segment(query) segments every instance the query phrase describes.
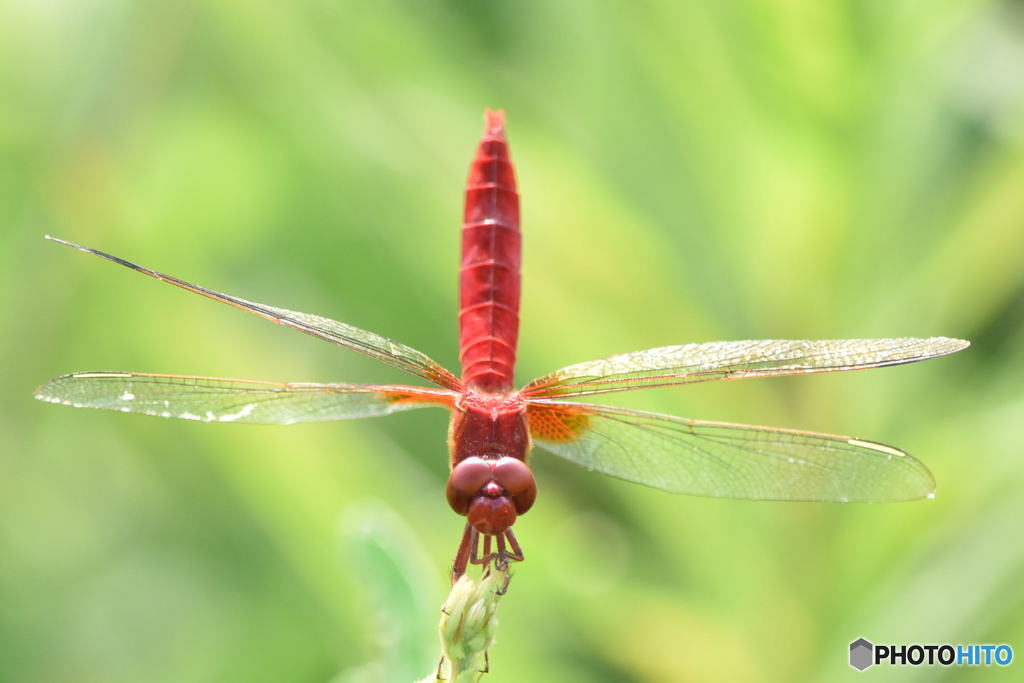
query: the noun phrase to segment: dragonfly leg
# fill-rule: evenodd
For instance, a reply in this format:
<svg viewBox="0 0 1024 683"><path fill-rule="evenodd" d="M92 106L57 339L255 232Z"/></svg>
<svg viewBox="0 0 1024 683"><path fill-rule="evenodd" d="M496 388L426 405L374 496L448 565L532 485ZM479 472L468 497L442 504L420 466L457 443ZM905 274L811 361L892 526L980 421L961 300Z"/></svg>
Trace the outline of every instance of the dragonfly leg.
<svg viewBox="0 0 1024 683"><path fill-rule="evenodd" d="M508 555L506 546L504 533L496 535L498 551L495 563L495 568L500 571L505 571L508 567Z"/></svg>
<svg viewBox="0 0 1024 683"><path fill-rule="evenodd" d="M507 571L509 561L521 561L525 559L522 549L515 536L510 529L498 534L482 534L470 525L467 524L453 564L452 580L454 584L465 572L469 565L480 565L485 573L489 572L493 560L494 568L500 571ZM508 579L507 577L499 593L503 594L507 588ZM492 541L497 547L496 551L492 550Z"/></svg>
<svg viewBox="0 0 1024 683"><path fill-rule="evenodd" d="M483 535L483 555L478 555L479 539L480 534L474 529L473 533L474 537L471 544L470 559L470 563L481 565L486 572L491 560L497 557L497 554L491 552L491 548L492 536L487 534Z"/></svg>
<svg viewBox="0 0 1024 683"><path fill-rule="evenodd" d="M475 556L475 551L477 543L477 532L472 526L467 523L453 563L452 578L452 584L456 583L461 576L465 573L467 566L471 559L471 556Z"/></svg>
<svg viewBox="0 0 1024 683"><path fill-rule="evenodd" d="M507 559L518 561L524 561L525 557L521 547L511 529L504 531L504 535L508 542L511 548L511 552L508 552Z"/></svg>
<svg viewBox="0 0 1024 683"><path fill-rule="evenodd" d="M483 555L481 559L481 564L486 564L493 557L491 552L492 536L490 535L484 535L483 540Z"/></svg>

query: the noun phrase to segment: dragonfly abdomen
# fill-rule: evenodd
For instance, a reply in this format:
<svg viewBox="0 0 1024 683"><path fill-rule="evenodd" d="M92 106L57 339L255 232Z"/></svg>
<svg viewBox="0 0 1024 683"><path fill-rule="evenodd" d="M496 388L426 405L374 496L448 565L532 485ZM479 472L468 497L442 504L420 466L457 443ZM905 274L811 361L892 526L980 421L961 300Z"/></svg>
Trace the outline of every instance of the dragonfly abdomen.
<svg viewBox="0 0 1024 683"><path fill-rule="evenodd" d="M470 170L466 191L460 276L460 357L465 385L484 391L499 392L512 388L519 320L521 235L519 225L519 200L505 136L503 112L490 112L486 111L486 128Z"/></svg>

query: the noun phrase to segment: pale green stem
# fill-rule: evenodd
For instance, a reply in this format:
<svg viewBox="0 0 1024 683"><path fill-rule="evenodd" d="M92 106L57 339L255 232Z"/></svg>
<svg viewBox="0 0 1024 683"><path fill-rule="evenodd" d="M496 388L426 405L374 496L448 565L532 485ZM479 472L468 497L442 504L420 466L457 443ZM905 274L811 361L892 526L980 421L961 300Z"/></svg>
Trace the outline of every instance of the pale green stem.
<svg viewBox="0 0 1024 683"><path fill-rule="evenodd" d="M508 568L502 571L492 570L477 581L464 574L453 587L441 610L439 629L442 651L442 658L437 672L419 682L424 683L439 681L450 683L467 683L479 680L487 667L486 653L489 647L494 644L498 622L496 613L502 590L507 586Z"/></svg>

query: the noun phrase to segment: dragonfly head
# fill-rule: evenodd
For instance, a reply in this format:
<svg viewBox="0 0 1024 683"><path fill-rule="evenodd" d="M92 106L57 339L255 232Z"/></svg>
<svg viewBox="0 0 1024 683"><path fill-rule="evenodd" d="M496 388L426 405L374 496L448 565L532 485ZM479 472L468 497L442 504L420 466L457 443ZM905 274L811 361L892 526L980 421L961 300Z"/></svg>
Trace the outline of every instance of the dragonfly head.
<svg viewBox="0 0 1024 683"><path fill-rule="evenodd" d="M517 516L525 513L533 504L536 494L535 480L528 466L518 459L509 457L483 458L474 456L460 461L452 470L447 486L447 498L453 510L462 515L466 515L470 524L478 531L485 534L497 534L503 532L513 525Z"/></svg>

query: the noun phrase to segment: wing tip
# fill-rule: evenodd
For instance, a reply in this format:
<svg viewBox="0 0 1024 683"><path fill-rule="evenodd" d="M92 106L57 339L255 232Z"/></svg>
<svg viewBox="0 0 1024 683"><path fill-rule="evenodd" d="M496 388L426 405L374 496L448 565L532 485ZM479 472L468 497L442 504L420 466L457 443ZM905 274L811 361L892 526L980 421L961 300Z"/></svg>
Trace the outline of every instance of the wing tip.
<svg viewBox="0 0 1024 683"><path fill-rule="evenodd" d="M919 338L909 338L911 341L928 344L933 355L929 356L930 357L945 355L957 352L965 349L971 346L971 342L967 340L959 338L942 336Z"/></svg>
<svg viewBox="0 0 1024 683"><path fill-rule="evenodd" d="M52 381L39 386L33 393L33 399L44 402L75 407L86 407L68 399L57 393L47 390Z"/></svg>
<svg viewBox="0 0 1024 683"><path fill-rule="evenodd" d="M949 344L953 347L949 353L957 352L966 349L971 346L971 342L968 340L957 338L943 338L947 341L951 343Z"/></svg>
<svg viewBox="0 0 1024 683"><path fill-rule="evenodd" d="M935 498L936 482L934 475L926 465L916 458L901 449L881 443L853 438L848 438L847 443L853 446L868 449L885 455L888 461L900 459L913 469L914 473L921 479L914 487L912 492L896 497L885 496L875 501L864 501L868 502L905 502Z"/></svg>
<svg viewBox="0 0 1024 683"><path fill-rule="evenodd" d="M53 403L61 403L62 399L55 395L52 390L53 384L66 376L62 376L49 379L38 386L33 391L33 398L41 401Z"/></svg>
<svg viewBox="0 0 1024 683"><path fill-rule="evenodd" d="M921 479L920 486L913 494L900 499L905 502L925 500L934 500L936 497L936 489L937 483L934 475L929 468L920 461L910 455L905 453L905 458L916 466L916 473Z"/></svg>
<svg viewBox="0 0 1024 683"><path fill-rule="evenodd" d="M53 236L49 234L44 234L44 239L63 245L67 246L84 251L88 251L88 248L76 243L57 237Z"/></svg>

